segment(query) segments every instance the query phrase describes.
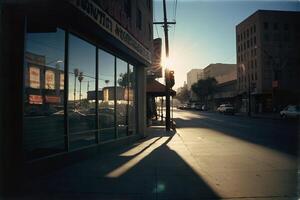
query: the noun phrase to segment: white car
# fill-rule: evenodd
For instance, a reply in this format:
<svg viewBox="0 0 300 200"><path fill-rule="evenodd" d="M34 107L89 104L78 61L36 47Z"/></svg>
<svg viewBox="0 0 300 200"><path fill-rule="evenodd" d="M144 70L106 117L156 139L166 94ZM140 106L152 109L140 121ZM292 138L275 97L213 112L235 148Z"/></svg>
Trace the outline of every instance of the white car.
<svg viewBox="0 0 300 200"><path fill-rule="evenodd" d="M228 114L232 114L232 116L235 112L235 111L234 107L230 104L221 104L217 109L217 110L219 113Z"/></svg>
<svg viewBox="0 0 300 200"><path fill-rule="evenodd" d="M300 116L300 106L298 105L290 105L288 106L281 111L280 112L280 116L283 118L299 118Z"/></svg>

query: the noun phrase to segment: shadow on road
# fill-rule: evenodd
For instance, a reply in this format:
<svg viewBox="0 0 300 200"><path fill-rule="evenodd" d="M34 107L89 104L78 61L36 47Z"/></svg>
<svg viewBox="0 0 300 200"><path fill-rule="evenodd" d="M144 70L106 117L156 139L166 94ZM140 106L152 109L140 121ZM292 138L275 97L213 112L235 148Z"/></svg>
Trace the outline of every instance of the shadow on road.
<svg viewBox="0 0 300 200"><path fill-rule="evenodd" d="M299 124L296 122L284 122L276 120L255 119L251 119L243 117L233 116L226 116L210 113L198 114L200 113L193 112L189 118L179 117L174 118L178 128L203 128L211 130L252 143L256 144L295 156L297 155L298 147ZM194 116L198 115L202 117Z"/></svg>

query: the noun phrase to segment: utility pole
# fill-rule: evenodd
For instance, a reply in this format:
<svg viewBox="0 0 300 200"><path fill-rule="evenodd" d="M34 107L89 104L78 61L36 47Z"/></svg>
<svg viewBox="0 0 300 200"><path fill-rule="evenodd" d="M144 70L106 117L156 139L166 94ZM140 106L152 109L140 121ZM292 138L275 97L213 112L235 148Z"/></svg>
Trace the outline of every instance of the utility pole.
<svg viewBox="0 0 300 200"><path fill-rule="evenodd" d="M166 126L166 131L170 131L171 124L170 119L170 89L169 70L166 66L165 73L166 92L166 122L165 120ZM163 0L163 4L164 20L163 22L154 22L154 24L163 24L165 39L165 43L166 59L168 59L169 55L169 50L168 31L168 25L171 24L176 24L176 22L168 22L167 20L166 1L167 0Z"/></svg>

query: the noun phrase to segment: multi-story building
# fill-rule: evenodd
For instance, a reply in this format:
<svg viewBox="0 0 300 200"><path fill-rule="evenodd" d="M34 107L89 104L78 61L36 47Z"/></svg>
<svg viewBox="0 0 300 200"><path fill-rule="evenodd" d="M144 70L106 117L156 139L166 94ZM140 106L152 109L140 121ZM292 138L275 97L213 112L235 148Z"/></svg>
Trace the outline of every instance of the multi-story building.
<svg viewBox="0 0 300 200"><path fill-rule="evenodd" d="M1 124L0 129L0 194L8 189L16 194L16 186L28 168L33 171L38 168L49 167L53 160L58 165L64 165L69 158L83 158L82 154L97 153L105 145L115 145L126 142L133 141L145 136L146 117L146 68L151 66L153 35L152 27L153 21L153 0L113 0L109 1L101 0L69 0L57 1L47 0L39 1L33 0L21 1L7 0L0 3L0 64L1 68L0 79L1 90L0 107ZM42 164L48 163L48 166Z"/></svg>
<svg viewBox="0 0 300 200"><path fill-rule="evenodd" d="M237 89L240 96L241 104L241 108L246 111L249 110L249 99L250 101L250 110L256 112L273 111L291 103L299 103L300 78L300 59L299 55L300 49L300 12L276 11L258 10L236 26L236 41L237 63Z"/></svg>
<svg viewBox="0 0 300 200"><path fill-rule="evenodd" d="M193 84L197 83L198 80L203 79L204 79L204 76L203 69L191 69L187 74L187 88L190 92L190 99L191 101L195 101L197 100L197 96L196 95L192 90L192 88L191 90Z"/></svg>

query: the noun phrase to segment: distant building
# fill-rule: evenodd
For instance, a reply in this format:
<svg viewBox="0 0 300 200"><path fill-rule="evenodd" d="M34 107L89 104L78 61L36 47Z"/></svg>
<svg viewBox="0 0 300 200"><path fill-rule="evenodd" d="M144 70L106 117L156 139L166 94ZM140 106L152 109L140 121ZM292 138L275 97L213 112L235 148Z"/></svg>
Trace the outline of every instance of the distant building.
<svg viewBox="0 0 300 200"><path fill-rule="evenodd" d="M214 64L211 64L206 67L203 69L204 77L206 78L210 77L214 77L217 81L219 83L221 83L236 79L236 64L229 64L218 63Z"/></svg>
<svg viewBox="0 0 300 200"><path fill-rule="evenodd" d="M300 59L299 55L300 49L300 12L276 11L258 10L253 14L236 26L236 40L237 62L237 88L241 103L241 109L245 111L248 109L248 104L249 100L248 96L249 90L251 94L251 108L252 112L266 112L279 109L284 106L291 103L299 103L300 86Z"/></svg>
<svg viewBox="0 0 300 200"><path fill-rule="evenodd" d="M216 91L213 96L214 97L209 97L210 99L208 107L211 109L215 110L218 105L224 103L230 103L235 104L236 98L236 87L237 73L237 69L236 64L229 64L217 63L215 64L211 64L206 67L203 70L205 79L206 78L215 78L217 82L217 87Z"/></svg>
<svg viewBox="0 0 300 200"><path fill-rule="evenodd" d="M203 79L204 79L203 69L191 69L187 74L187 87L190 92L190 99L191 101L195 101L197 100L197 96L196 95L191 89L192 85L196 83L197 83L198 80Z"/></svg>

